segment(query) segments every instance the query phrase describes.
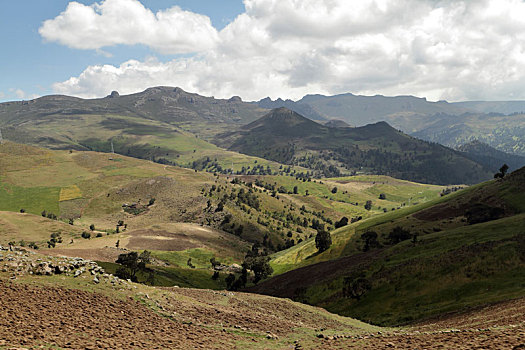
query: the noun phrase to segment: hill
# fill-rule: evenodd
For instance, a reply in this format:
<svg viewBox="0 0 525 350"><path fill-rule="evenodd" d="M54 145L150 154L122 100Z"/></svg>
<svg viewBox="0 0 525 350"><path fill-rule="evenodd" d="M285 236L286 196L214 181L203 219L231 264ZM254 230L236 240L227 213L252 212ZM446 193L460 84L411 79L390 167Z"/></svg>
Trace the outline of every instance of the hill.
<svg viewBox="0 0 525 350"><path fill-rule="evenodd" d="M362 96L348 93L333 96L315 95L308 95L297 101L284 100L278 99L268 106L273 108L286 107L301 114L301 110L305 110L305 116L309 117L309 110L313 110L317 114L326 119L340 119L352 125L360 126L381 121L385 121L396 128L418 138L442 144L454 148L458 147L473 140L480 140L501 151L518 154L525 155L525 146L522 141L525 137L525 125L524 105L523 101L512 101L490 102L480 101L449 103L445 101L431 102L425 99L412 96L400 96L390 97L378 95L374 96ZM319 116L311 119L321 120Z"/></svg>
<svg viewBox="0 0 525 350"><path fill-rule="evenodd" d="M476 162L484 165L487 169L491 169L495 174L503 164L507 164L511 171L518 169L525 166L525 157L500 151L482 142L476 140L458 147L458 151L462 152L465 156Z"/></svg>
<svg viewBox="0 0 525 350"><path fill-rule="evenodd" d="M371 173L388 175L398 178L419 182L443 184L458 183L474 183L490 178L491 174L480 165L464 157L460 153L442 146L418 140L402 133L382 122L357 128L330 128L314 122L290 110L278 108L255 121L242 127L237 131L222 134L215 140L218 144L232 150L288 164L298 165L315 170L326 176L337 176L344 171L348 173L363 171Z"/></svg>
<svg viewBox="0 0 525 350"><path fill-rule="evenodd" d="M412 322L448 312L453 312L524 296L522 287L524 282L525 204L522 194L525 189L525 167L500 180L495 180L446 195L435 201L379 216L338 229L332 233L333 246L327 251L317 255L313 240L274 255L273 265L277 271L288 271L249 289L254 292L290 298L323 307L333 312L348 315L377 324L394 325Z"/></svg>
<svg viewBox="0 0 525 350"><path fill-rule="evenodd" d="M523 325L523 299L501 304L496 307L478 309L466 314L452 315L410 327L398 328L380 328L349 318L331 314L324 310L283 299L246 293L180 288L159 288L124 281L106 273L95 263L81 259L52 258L20 249L13 252L0 248L1 253L8 261L0 261L0 287L2 291L0 327L0 346L8 348L16 347L81 348L92 347L137 349L158 347L174 349L198 348L229 349L235 348L252 349L284 348L307 349L384 349L397 346L406 347L412 346L425 347L429 344L464 349L474 346L494 347L519 346L521 334L515 330ZM68 272L41 274L42 266L55 266Z"/></svg>
<svg viewBox="0 0 525 350"><path fill-rule="evenodd" d="M116 92L106 98L94 99L83 99L65 96L47 96L29 101L10 102L0 104L0 127L5 140L53 149L70 150L88 150L102 152L109 152L113 149L117 153L144 159L155 160L163 163L199 168L205 160L211 160L216 172L228 172L235 171L252 164L256 161L261 165L276 168L280 166L275 163L226 151L206 141L219 132L228 130L234 125L241 125L256 119L268 111L236 98L221 100L188 93L179 88L163 87L155 87L136 94L121 96Z"/></svg>

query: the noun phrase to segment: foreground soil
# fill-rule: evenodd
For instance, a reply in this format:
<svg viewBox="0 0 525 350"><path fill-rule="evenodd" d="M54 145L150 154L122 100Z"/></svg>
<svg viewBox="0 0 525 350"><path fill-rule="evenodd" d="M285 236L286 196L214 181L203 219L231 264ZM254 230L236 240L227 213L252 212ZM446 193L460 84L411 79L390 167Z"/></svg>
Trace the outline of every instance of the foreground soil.
<svg viewBox="0 0 525 350"><path fill-rule="evenodd" d="M0 281L1 298L0 305L0 345L15 345L27 347L35 347L43 345L69 349L120 349L143 348L151 349L186 348L209 348L209 344L218 349L231 349L236 337L222 332L172 321L158 315L136 301L110 298L100 294L82 291L48 287L37 287Z"/></svg>

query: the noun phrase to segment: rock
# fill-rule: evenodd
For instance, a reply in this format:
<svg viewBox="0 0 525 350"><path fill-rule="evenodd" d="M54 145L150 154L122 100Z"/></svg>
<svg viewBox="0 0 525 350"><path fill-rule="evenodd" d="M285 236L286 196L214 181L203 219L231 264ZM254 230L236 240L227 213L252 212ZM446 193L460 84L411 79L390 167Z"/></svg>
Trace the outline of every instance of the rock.
<svg viewBox="0 0 525 350"><path fill-rule="evenodd" d="M117 98L121 95L117 92L119 91L112 91L110 95L106 96L109 98Z"/></svg>
<svg viewBox="0 0 525 350"><path fill-rule="evenodd" d="M93 279L93 282L96 284L100 283L99 282L99 280L96 275L95 275Z"/></svg>

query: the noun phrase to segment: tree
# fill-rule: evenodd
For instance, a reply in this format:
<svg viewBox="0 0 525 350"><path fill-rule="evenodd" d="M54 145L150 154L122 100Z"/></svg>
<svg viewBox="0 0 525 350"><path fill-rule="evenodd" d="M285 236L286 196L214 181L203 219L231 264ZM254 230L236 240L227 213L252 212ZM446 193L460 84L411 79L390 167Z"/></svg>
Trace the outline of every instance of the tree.
<svg viewBox="0 0 525 350"><path fill-rule="evenodd" d="M217 267L215 266L220 266L221 264L220 262L215 259L215 257L212 257L210 260L210 262L213 268Z"/></svg>
<svg viewBox="0 0 525 350"><path fill-rule="evenodd" d="M339 228L347 225L349 220L348 219L347 217L342 217L341 219L334 224L335 228Z"/></svg>
<svg viewBox="0 0 525 350"><path fill-rule="evenodd" d="M506 164L502 164L504 165L499 169L499 172L494 175L494 178L504 178L509 168L510 167Z"/></svg>
<svg viewBox="0 0 525 350"><path fill-rule="evenodd" d="M95 225L93 224L92 223L89 227L90 230L93 231L95 230Z"/></svg>
<svg viewBox="0 0 525 350"><path fill-rule="evenodd" d="M323 229L319 229L317 234L315 238L316 247L320 253L327 250L331 245L332 243L331 237L330 233L326 231Z"/></svg>
<svg viewBox="0 0 525 350"><path fill-rule="evenodd" d="M85 239L90 239L91 235L91 233L84 231L83 233L82 231L81 237Z"/></svg>
<svg viewBox="0 0 525 350"><path fill-rule="evenodd" d="M337 187L333 187L331 191L333 194L336 194L338 190Z"/></svg>
<svg viewBox="0 0 525 350"><path fill-rule="evenodd" d="M402 241L412 238L410 231L406 230L399 226L397 226L389 233L388 238L391 245L396 244L401 242Z"/></svg>
<svg viewBox="0 0 525 350"><path fill-rule="evenodd" d="M378 237L377 233L373 231L367 231L361 235L361 239L362 239L366 242L362 250L366 252L372 248L376 248L381 246L380 245L377 239Z"/></svg>
<svg viewBox="0 0 525 350"><path fill-rule="evenodd" d="M257 284L261 280L266 278L273 273L273 268L269 265L270 257L266 256L257 256L255 257L247 257L243 265L243 269L251 269L254 273L254 283Z"/></svg>
<svg viewBox="0 0 525 350"><path fill-rule="evenodd" d="M381 200L385 200L386 198L386 194L382 193L379 195L379 199Z"/></svg>
<svg viewBox="0 0 525 350"><path fill-rule="evenodd" d="M119 248L120 240L117 240L116 245L115 243L116 248Z"/></svg>
<svg viewBox="0 0 525 350"><path fill-rule="evenodd" d="M229 273L225 280L227 287L228 290L230 290L233 285L235 281L235 275L231 273Z"/></svg>
<svg viewBox="0 0 525 350"><path fill-rule="evenodd" d="M156 199L155 198L151 198L148 203L148 206L150 206L154 204Z"/></svg>
<svg viewBox="0 0 525 350"><path fill-rule="evenodd" d="M25 213L26 210L23 208L21 208L20 211L20 213Z"/></svg>
<svg viewBox="0 0 525 350"><path fill-rule="evenodd" d="M151 255L149 251L145 250L140 255L136 252L132 252L125 254L120 254L115 262L121 265L123 269L117 271L116 275L121 278L128 278L136 282L137 280L136 273L141 270L146 270L146 264L149 264L151 260Z"/></svg>
<svg viewBox="0 0 525 350"><path fill-rule="evenodd" d="M371 210L372 206L372 202L371 200L367 200L365 205L364 206L365 209L367 210Z"/></svg>

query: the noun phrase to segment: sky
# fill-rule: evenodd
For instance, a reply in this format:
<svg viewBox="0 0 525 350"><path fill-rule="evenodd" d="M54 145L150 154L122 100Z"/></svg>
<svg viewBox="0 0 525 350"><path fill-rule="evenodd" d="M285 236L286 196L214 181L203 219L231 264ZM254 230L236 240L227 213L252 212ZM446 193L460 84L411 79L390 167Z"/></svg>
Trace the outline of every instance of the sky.
<svg viewBox="0 0 525 350"><path fill-rule="evenodd" d="M521 0L193 0L18 0L0 2L0 101L28 99L50 94L64 94L87 98L104 97L114 90L122 94L138 92L152 86L177 86L187 91L220 98L239 96L246 100L258 100L265 97L298 99L307 94L415 95L434 101L444 99L450 101L479 100L525 100L525 2Z"/></svg>

